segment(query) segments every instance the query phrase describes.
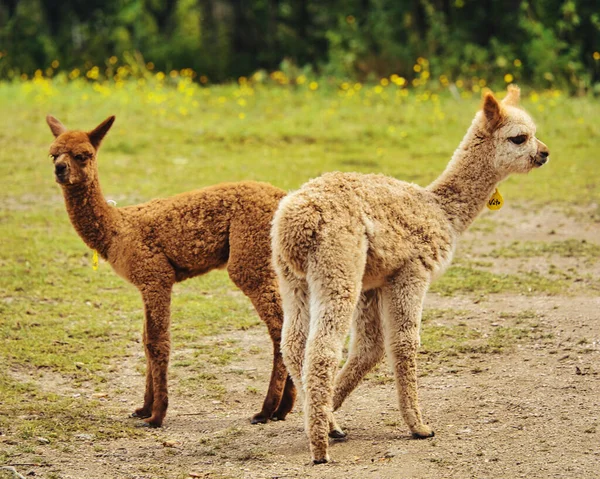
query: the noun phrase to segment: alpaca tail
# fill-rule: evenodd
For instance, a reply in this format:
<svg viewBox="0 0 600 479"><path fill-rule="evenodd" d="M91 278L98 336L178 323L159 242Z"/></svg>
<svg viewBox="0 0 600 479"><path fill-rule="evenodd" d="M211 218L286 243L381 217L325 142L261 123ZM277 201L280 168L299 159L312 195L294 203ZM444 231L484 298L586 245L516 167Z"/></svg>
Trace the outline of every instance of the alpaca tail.
<svg viewBox="0 0 600 479"><path fill-rule="evenodd" d="M283 198L274 216L271 233L273 256L276 268L284 266L300 278L306 277L307 263L310 254L314 249L317 243L317 233L322 220L322 216L317 206L310 199L295 193Z"/></svg>

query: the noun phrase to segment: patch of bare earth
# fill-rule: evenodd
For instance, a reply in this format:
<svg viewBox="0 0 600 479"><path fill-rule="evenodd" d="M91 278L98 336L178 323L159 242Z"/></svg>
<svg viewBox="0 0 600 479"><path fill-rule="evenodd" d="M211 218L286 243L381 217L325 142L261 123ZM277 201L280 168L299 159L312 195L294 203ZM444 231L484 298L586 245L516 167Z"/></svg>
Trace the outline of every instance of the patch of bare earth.
<svg viewBox="0 0 600 479"><path fill-rule="evenodd" d="M430 293L425 308L460 311L460 320L447 313L429 321L450 327L461 321L487 338L498 328L515 326L514 317L535 314L535 333L510 344L499 352L467 352L449 356L421 353L420 399L424 417L437 433L434 439L412 440L398 411L395 386L386 364L368 377L348 399L336 416L348 435L348 441L332 443L330 465L311 466L300 406L285 421L252 426L248 418L259 410L270 372L271 346L264 326L205 340L209 343L227 340L226 345L239 351L235 359L227 364L195 364L171 367L171 405L164 428L145 431L141 437L98 441L92 436L73 441L66 452L59 447L39 445L34 452L21 454L14 463L29 463L33 457L43 457L48 467L16 466L22 474L35 473L34 477L87 478L168 478L207 477L258 478L548 478L599 477L600 451L600 296L582 287L564 296L505 294L443 297ZM458 254L488 262L486 255L492 248L518 240L547 242L572 238L598 241L600 229L599 223L581 222L551 209L536 213L508 209L485 217L498 225L494 228L480 228L468 233ZM139 344L135 344L129 357L117 359L105 387L107 397L100 402L114 421L138 421L125 418L141 402L144 380L139 370L144 358ZM543 257L519 262L494 259L490 271L517 274L525 268L540 268L551 259ZM577 268L581 258L560 258L561 269ZM172 362L194 359L191 351L175 351ZM592 258L585 272L598 278L598 267ZM72 394L72 388L57 380L57 393Z"/></svg>

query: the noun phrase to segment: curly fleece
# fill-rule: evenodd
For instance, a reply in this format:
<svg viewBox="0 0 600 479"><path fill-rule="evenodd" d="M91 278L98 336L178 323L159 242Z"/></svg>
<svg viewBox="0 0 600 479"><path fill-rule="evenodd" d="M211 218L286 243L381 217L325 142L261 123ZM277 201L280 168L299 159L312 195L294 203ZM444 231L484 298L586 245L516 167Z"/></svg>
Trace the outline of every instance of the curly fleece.
<svg viewBox="0 0 600 479"><path fill-rule="evenodd" d="M284 310L282 349L285 363L304 399L305 424L313 461L318 464L329 461L327 436L338 437L345 435L335 422L333 413L369 370L381 360L386 350L395 375L400 410L414 437L431 437L434 431L423 422L417 398L416 358L423 302L431 280L449 265L457 239L481 211L497 184L512 172L526 172L546 162L548 155L547 147L535 138L535 126L526 113L517 107L519 91L512 87L501 105L490 93L485 97L483 106L443 174L426 188L381 175L334 172L312 180L282 200L273 220L272 237L273 261L279 278ZM352 333L347 362L339 373L335 375L342 351L343 339L349 327Z"/></svg>
<svg viewBox="0 0 600 479"><path fill-rule="evenodd" d="M226 266L230 278L251 301L259 315L266 324L273 343L274 359L269 389L261 410L252 418L252 422L266 422L269 418L284 419L293 406L296 393L282 360L280 345L283 313L275 274L272 268L269 229L273 215L285 192L268 184L255 182L225 183L163 199L156 199L140 205L117 208L107 205L98 180L96 157L100 143L114 121L112 116L91 132L69 131L56 119L49 115L47 122L56 138L49 150L54 163L57 182L61 185L68 213L74 227L85 243L108 261L117 273L137 287L141 293L145 312L143 340L147 361L146 386L143 405L133 415L144 419L150 427L162 426L168 405L167 373L170 351L170 308L172 288L175 283Z"/></svg>

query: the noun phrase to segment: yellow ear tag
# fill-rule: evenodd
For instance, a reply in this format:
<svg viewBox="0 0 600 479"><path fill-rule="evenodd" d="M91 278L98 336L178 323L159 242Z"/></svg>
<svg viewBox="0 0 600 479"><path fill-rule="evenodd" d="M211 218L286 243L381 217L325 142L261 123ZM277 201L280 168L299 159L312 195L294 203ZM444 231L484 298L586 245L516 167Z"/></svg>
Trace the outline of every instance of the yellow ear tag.
<svg viewBox="0 0 600 479"><path fill-rule="evenodd" d="M98 254L97 250L93 250L92 265L93 270L96 271L98 270L99 261Z"/></svg>
<svg viewBox="0 0 600 479"><path fill-rule="evenodd" d="M497 210L501 209L504 203L503 197L500 193L496 187L495 191L489 199L487 203L487 205L488 209L493 210Z"/></svg>

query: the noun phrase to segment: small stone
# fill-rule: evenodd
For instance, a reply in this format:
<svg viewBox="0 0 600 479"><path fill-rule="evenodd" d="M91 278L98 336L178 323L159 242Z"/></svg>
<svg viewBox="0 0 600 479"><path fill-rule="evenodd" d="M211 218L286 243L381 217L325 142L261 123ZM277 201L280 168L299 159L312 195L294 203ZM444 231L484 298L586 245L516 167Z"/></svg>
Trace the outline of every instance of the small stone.
<svg viewBox="0 0 600 479"><path fill-rule="evenodd" d="M40 437L36 437L37 442L41 444L50 444L50 440L46 439L48 438Z"/></svg>
<svg viewBox="0 0 600 479"><path fill-rule="evenodd" d="M398 449L390 449L384 453L384 458L392 458L401 454L405 454L407 452L406 451Z"/></svg>
<svg viewBox="0 0 600 479"><path fill-rule="evenodd" d="M108 393L95 393L90 397L95 398L104 398L108 397Z"/></svg>
<svg viewBox="0 0 600 479"><path fill-rule="evenodd" d="M181 443L177 441L173 440L167 440L162 443L164 447L175 448L182 444Z"/></svg>
<svg viewBox="0 0 600 479"><path fill-rule="evenodd" d="M95 436L93 435L95 434L84 433L80 433L82 434L76 434L74 437L81 440L93 440Z"/></svg>
<svg viewBox="0 0 600 479"><path fill-rule="evenodd" d="M86 365L82 362L75 362L74 365L75 365L77 369L81 369Z"/></svg>

